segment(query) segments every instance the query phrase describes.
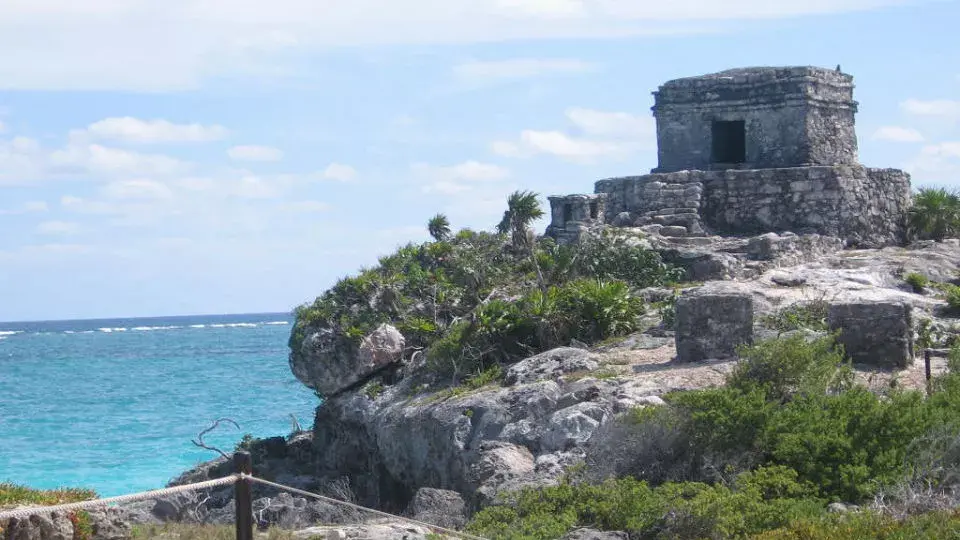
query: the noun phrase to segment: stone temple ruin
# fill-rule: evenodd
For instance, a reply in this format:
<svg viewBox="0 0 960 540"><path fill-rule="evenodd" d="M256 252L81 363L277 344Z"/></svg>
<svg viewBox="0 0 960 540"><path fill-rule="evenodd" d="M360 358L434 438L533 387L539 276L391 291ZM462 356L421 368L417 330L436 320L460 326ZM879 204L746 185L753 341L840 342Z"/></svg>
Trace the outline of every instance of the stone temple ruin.
<svg viewBox="0 0 960 540"><path fill-rule="evenodd" d="M868 168L859 164L854 119L859 104L853 99L853 77L839 71L813 67L766 67L737 69L667 82L654 92L659 166L649 174L596 181L594 194L549 197L553 217L546 233L561 242L575 241L583 230L604 223L616 226L637 227L668 237L733 236L772 232L812 233L842 238L848 246L872 247L901 243L904 239L904 217L910 202L910 177L901 170Z"/></svg>

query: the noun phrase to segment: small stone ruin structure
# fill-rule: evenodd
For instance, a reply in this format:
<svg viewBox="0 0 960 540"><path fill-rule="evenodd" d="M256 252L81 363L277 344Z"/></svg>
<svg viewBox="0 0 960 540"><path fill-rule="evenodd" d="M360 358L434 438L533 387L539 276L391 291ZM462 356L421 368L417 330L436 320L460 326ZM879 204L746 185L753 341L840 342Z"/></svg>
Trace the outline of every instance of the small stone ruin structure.
<svg viewBox="0 0 960 540"><path fill-rule="evenodd" d="M746 235L773 232L814 233L842 238L848 246L873 247L894 244L904 241L904 217L910 202L910 176L901 170L868 168L859 164L854 117L859 105L853 98L853 77L835 70L812 67L763 67L738 69L666 82L654 93L659 165L649 174L596 181L595 194L551 197L552 218L547 234L562 242L574 241L584 229L599 223L646 228L666 236Z"/></svg>
<svg viewBox="0 0 960 540"><path fill-rule="evenodd" d="M582 232L595 225L605 223L605 213L606 193L589 195L584 194L548 197L551 207L552 222L547 231L547 235L553 237L562 243L575 241Z"/></svg>

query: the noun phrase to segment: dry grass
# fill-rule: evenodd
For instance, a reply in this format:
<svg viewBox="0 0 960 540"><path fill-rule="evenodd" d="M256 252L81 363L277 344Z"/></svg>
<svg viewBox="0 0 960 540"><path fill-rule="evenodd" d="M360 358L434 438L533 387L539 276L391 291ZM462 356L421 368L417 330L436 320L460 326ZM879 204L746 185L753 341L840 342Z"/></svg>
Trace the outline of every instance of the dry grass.
<svg viewBox="0 0 960 540"><path fill-rule="evenodd" d="M133 527L133 536L134 540L160 539L165 540L232 540L236 539L235 526L172 524L158 525L141 525ZM264 533L259 532L254 536L259 540L294 540L293 531L272 528Z"/></svg>
<svg viewBox="0 0 960 540"><path fill-rule="evenodd" d="M0 507L23 505L42 505L46 506L76 502L94 499L99 496L93 490L72 488L63 488L52 490L38 490L11 483L0 483Z"/></svg>

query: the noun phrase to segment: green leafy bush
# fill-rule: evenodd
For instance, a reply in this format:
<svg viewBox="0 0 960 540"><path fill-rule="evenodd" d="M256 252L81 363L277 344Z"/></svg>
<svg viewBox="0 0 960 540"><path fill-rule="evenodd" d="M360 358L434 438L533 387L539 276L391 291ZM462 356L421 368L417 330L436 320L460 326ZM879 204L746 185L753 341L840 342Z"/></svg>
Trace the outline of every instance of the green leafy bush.
<svg viewBox="0 0 960 540"><path fill-rule="evenodd" d="M767 315L760 318L760 322L769 328L776 330L782 333L804 329L816 331L826 331L828 327L827 320L829 304L824 298L811 301L794 304L772 315Z"/></svg>
<svg viewBox="0 0 960 540"><path fill-rule="evenodd" d="M681 280L685 272L681 269L664 263L657 252L631 245L627 237L605 230L601 234L584 237L577 249L575 266L579 275L593 277L600 280L621 280L632 286L640 288L665 285Z"/></svg>
<svg viewBox="0 0 960 540"><path fill-rule="evenodd" d="M930 284L930 280L923 274L913 272L905 275L903 280L912 287L915 292L920 293Z"/></svg>
<svg viewBox="0 0 960 540"><path fill-rule="evenodd" d="M779 401L785 400L797 393L823 394L832 386L849 382L850 370L844 359L843 348L831 337L809 339L805 336L799 334L764 342L757 345L742 348L739 353L740 360L727 380L729 387L747 390L757 385L764 388L767 399Z"/></svg>
<svg viewBox="0 0 960 540"><path fill-rule="evenodd" d="M954 312L960 312L960 287L953 285L949 285L945 288L946 296L946 301L950 310Z"/></svg>
<svg viewBox="0 0 960 540"><path fill-rule="evenodd" d="M913 204L908 213L908 230L911 237L915 239L929 239L940 241L947 237L956 235L960 229L960 196L941 188L942 189L922 189L913 196Z"/></svg>
<svg viewBox="0 0 960 540"><path fill-rule="evenodd" d="M559 485L540 489L527 489L511 494L506 505L489 507L476 514L468 527L469 531L487 538L533 540L558 538L574 527L585 526L606 530L624 531L636 538L726 538L739 537L788 524L794 520L811 518L822 513L823 502L809 496L811 489L796 480L796 473L784 468L770 468L739 476L733 487L695 483L668 483L653 489L644 482L626 478L594 484L564 482Z"/></svg>
<svg viewBox="0 0 960 540"><path fill-rule="evenodd" d="M960 513L955 512L937 512L911 517L901 521L873 512L825 515L814 519L797 520L784 527L764 532L752 537L757 540L924 540L960 538Z"/></svg>
<svg viewBox="0 0 960 540"><path fill-rule="evenodd" d="M727 387L673 393L663 396L669 406L626 418L599 432L597 444L588 450L588 464L602 463L605 476L627 474L656 483L672 478L713 481L732 471L744 471L756 466L782 465L797 471L800 481L816 485L822 498L858 502L873 496L881 486L897 482L906 473L910 445L930 433L951 426L960 426L960 376L954 371L935 380L935 394L927 399L917 391L893 391L882 397L853 382L838 350L828 338L808 341L796 336L759 343L743 352L744 361L730 374ZM604 453L603 446L630 447L630 453Z"/></svg>
<svg viewBox="0 0 960 540"><path fill-rule="evenodd" d="M49 506L84 501L98 498L97 493L93 490L74 488L64 488L49 490L39 490L11 483L4 482L0 484L0 507L20 505L38 505Z"/></svg>
<svg viewBox="0 0 960 540"><path fill-rule="evenodd" d="M624 283L617 281L601 283L594 280L578 279L560 286L549 287L546 292L535 288L515 300L493 299L478 307L471 323L459 322L449 328L447 334L428 347L426 361L433 372L451 377L456 384L462 374L481 372L494 364L511 362L547 349L566 344L572 339L590 343L636 330L640 315L644 314L644 305L641 299L632 295Z"/></svg>

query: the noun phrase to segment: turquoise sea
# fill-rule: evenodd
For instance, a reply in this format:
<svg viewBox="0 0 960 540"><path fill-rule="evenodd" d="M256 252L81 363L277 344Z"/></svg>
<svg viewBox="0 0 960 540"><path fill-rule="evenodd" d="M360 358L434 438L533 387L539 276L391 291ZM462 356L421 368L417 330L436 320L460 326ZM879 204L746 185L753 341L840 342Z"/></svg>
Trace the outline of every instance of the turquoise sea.
<svg viewBox="0 0 960 540"><path fill-rule="evenodd" d="M293 318L287 313L14 323L0 323L0 482L9 481L40 488L90 487L104 497L158 488L183 471L218 454L195 447L190 441L214 420L225 416L238 422L240 430L225 424L204 439L230 452L245 432L261 437L289 434L294 414L305 429L311 425L318 398L292 376L287 363L287 342Z"/></svg>

